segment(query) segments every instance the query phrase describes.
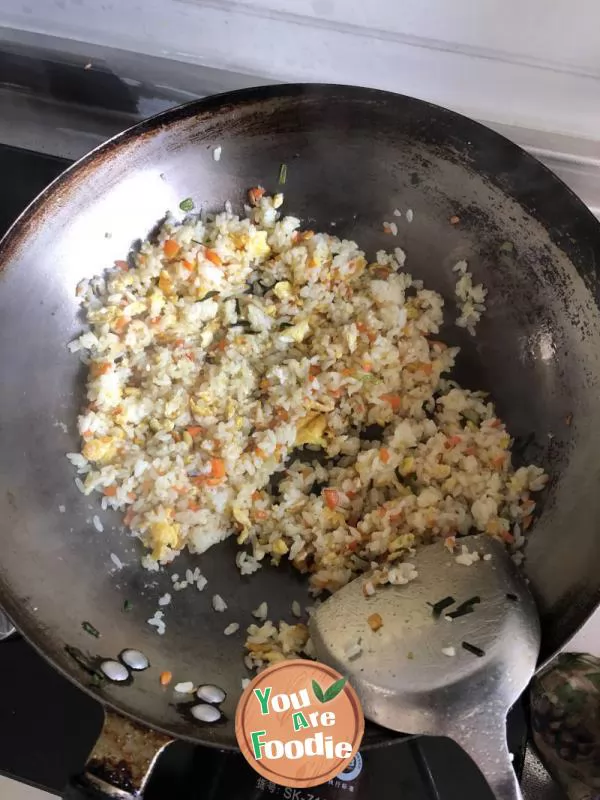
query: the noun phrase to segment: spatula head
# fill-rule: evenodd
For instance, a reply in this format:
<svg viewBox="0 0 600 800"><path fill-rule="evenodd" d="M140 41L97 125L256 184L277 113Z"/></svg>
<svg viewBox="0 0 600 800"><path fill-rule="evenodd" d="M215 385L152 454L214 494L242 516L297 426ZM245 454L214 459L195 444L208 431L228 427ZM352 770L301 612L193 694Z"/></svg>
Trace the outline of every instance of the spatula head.
<svg viewBox="0 0 600 800"><path fill-rule="evenodd" d="M526 584L503 546L485 535L461 538L454 555L441 542L422 548L413 559L419 577L404 585L380 586L371 597L364 594L368 575L354 580L322 604L310 620L311 634L318 658L346 675L359 695L367 718L388 728L409 733L442 734L451 727L449 722L489 707L490 714L497 718L505 714L527 685L534 672L540 645L540 627L536 608ZM480 557L469 566L456 562L465 561L463 547Z"/></svg>

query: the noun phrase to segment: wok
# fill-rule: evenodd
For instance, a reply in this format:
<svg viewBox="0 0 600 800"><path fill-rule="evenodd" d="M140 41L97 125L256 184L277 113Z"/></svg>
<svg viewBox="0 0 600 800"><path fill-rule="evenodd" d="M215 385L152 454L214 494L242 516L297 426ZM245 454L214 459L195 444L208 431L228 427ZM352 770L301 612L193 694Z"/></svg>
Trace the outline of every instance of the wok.
<svg viewBox="0 0 600 800"><path fill-rule="evenodd" d="M248 188L258 183L275 192L281 163L287 164L286 209L314 227L356 240L369 251L400 244L408 254L407 269L452 303L454 279L450 266L463 257L488 289L488 309L474 337L449 325L445 339L462 347L457 373L467 386L491 391L515 441L515 459L542 464L552 475L539 518L529 538L525 568L541 612L544 660L557 651L585 620L600 599L600 386L600 291L597 269L600 258L600 226L581 201L554 175L514 144L471 120L425 102L380 91L327 85L288 85L245 90L200 101L163 113L117 136L72 166L42 193L18 219L0 245L0 365L2 377L0 412L0 602L30 642L68 677L109 707L168 736L226 748L235 747L234 714L244 670L240 653L250 609L268 599L271 619L288 618L292 601L307 599L304 580L292 570L264 568L254 576L241 578L234 562L235 538L199 556L182 555L171 568L152 574L139 567L140 544L120 530L120 516L103 513L103 534L90 523L99 501L79 494L65 452L78 449L75 420L83 401L84 371L66 346L82 329L75 286L120 259L185 197L193 197L197 207L218 209L229 199L240 210ZM172 671L176 680L219 684L227 693L221 721L213 725L197 723L157 678L164 669ZM95 684L90 669L98 658L114 657L127 647L146 653L152 666L127 685ZM172 589L170 574L200 564L210 583L204 593L180 591L165 610L166 633L161 637L146 622L157 608L157 597ZM383 234L381 221L393 219L394 208L414 210L413 222L399 217L397 240ZM226 599L228 612L216 615L209 600L216 591ZM372 727L364 743L390 739L394 735ZM229 621L241 622L239 633L226 638L222 631ZM81 627L87 620L101 635L96 639ZM216 145L223 147L220 162L212 157ZM111 552L126 565L117 571Z"/></svg>

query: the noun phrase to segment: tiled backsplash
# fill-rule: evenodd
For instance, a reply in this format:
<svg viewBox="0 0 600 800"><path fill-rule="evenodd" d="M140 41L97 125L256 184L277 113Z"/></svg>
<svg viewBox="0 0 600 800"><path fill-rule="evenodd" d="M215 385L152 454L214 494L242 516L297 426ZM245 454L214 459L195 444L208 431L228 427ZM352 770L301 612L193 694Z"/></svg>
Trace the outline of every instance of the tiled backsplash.
<svg viewBox="0 0 600 800"><path fill-rule="evenodd" d="M185 62L218 71L276 81L304 80L361 84L406 93L436 102L482 120L598 140L600 129L600 50L597 36L600 8L593 0L481 0L368 0L138 0L43 0L4 0L0 8L0 26Z"/></svg>

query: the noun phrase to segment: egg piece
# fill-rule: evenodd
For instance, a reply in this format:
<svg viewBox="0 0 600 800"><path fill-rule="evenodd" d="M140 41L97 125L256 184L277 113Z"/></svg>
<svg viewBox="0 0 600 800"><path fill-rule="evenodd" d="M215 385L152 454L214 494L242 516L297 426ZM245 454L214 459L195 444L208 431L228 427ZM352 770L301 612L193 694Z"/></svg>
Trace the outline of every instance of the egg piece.
<svg viewBox="0 0 600 800"><path fill-rule="evenodd" d="M312 414L299 422L295 441L295 446L309 445L316 445L321 447L325 447L326 443L323 437L324 432L327 426L327 416L318 414L316 415Z"/></svg>

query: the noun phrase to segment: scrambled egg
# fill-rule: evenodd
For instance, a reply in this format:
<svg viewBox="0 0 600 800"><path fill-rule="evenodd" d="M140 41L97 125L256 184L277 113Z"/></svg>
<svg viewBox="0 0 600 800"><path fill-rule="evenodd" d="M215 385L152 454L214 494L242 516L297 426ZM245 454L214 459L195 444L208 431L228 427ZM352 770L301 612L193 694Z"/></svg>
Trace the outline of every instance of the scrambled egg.
<svg viewBox="0 0 600 800"><path fill-rule="evenodd" d="M114 437L106 436L89 440L83 447L82 452L86 459L99 463L106 463L110 462L116 453L116 441Z"/></svg>
<svg viewBox="0 0 600 800"><path fill-rule="evenodd" d="M324 447L327 445L323 435L327 427L327 416L320 414L309 414L308 416L299 421L295 441L295 446L300 446L309 444Z"/></svg>
<svg viewBox="0 0 600 800"><path fill-rule="evenodd" d="M257 231L252 234L247 246L247 254L251 257L259 258L268 256L270 253L270 248L267 242L267 231L261 230L262 231Z"/></svg>
<svg viewBox="0 0 600 800"><path fill-rule="evenodd" d="M278 281L273 287L272 291L277 297L279 299L283 301L292 298L292 284L288 281Z"/></svg>
<svg viewBox="0 0 600 800"><path fill-rule="evenodd" d="M279 335L279 339L283 341L294 341L298 343L303 341L306 338L310 331L308 320L303 320L283 330Z"/></svg>
<svg viewBox="0 0 600 800"><path fill-rule="evenodd" d="M152 558L159 561L165 554L165 548L176 548L179 540L179 533L180 525L176 523L171 523L164 521L151 524L148 536L148 543L152 548Z"/></svg>

